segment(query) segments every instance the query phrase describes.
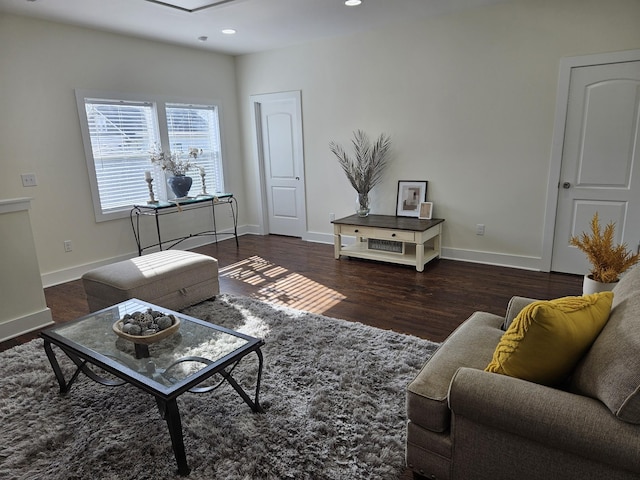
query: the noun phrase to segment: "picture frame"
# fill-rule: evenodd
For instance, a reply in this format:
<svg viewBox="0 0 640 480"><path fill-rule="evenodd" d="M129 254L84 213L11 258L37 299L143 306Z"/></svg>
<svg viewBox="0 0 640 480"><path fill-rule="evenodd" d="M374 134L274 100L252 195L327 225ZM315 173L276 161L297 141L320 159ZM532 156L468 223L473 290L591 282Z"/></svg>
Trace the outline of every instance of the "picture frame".
<svg viewBox="0 0 640 480"><path fill-rule="evenodd" d="M433 203L431 202L424 202L420 203L418 219L425 219L430 220L432 217L433 207Z"/></svg>
<svg viewBox="0 0 640 480"><path fill-rule="evenodd" d="M421 203L426 202L427 187L428 181L418 181L400 180L398 183L396 216L411 217L419 217Z"/></svg>

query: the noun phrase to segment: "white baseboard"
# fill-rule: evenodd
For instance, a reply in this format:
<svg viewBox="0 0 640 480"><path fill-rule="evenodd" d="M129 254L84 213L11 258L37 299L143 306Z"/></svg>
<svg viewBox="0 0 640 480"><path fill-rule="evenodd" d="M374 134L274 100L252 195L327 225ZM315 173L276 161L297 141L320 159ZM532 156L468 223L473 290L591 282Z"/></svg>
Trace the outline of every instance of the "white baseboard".
<svg viewBox="0 0 640 480"><path fill-rule="evenodd" d="M441 253L442 258L483 264L500 266L537 271L541 271L541 257L535 257L521 256L491 252L467 250L443 247Z"/></svg>
<svg viewBox="0 0 640 480"><path fill-rule="evenodd" d="M318 243L333 244L334 242L334 235L325 233L317 232L308 232L303 235L302 240L306 241Z"/></svg>
<svg viewBox="0 0 640 480"><path fill-rule="evenodd" d="M137 257L137 251L133 251L123 255L81 265L74 266L66 269L46 273L41 275L43 287L45 288L80 279L82 275L88 271L105 265L132 258ZM185 240L175 247L176 249L187 250L206 245L214 242L211 236L195 236ZM235 241L231 229L220 230L218 241ZM239 237L243 235L253 233L254 229L250 226L237 227L237 232ZM152 253L159 250L159 248L148 249L145 253Z"/></svg>
<svg viewBox="0 0 640 480"><path fill-rule="evenodd" d="M443 247L441 258L476 263L516 268L529 270L540 271L542 259L539 257L533 257L521 256L491 252L477 251ZM319 243L333 244L334 240L333 234L329 234L317 232L308 232L303 236L303 240ZM348 237L343 240L346 245L354 242L353 238Z"/></svg>
<svg viewBox="0 0 640 480"><path fill-rule="evenodd" d="M49 308L45 308L45 309L20 317L6 321L0 324L0 342L2 342L9 339L53 324L52 315Z"/></svg>

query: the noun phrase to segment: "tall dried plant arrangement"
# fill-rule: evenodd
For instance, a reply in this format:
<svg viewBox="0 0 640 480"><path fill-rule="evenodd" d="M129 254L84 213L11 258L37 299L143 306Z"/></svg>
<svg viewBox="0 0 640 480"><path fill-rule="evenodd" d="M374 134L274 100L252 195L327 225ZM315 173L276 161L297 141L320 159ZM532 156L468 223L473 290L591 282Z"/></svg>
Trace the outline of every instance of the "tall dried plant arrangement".
<svg viewBox="0 0 640 480"><path fill-rule="evenodd" d="M354 134L354 138L352 142L354 149L354 157L350 157L340 145L332 141L329 145L330 150L337 158L349 181L358 194L367 194L381 180L383 172L389 161L389 152L391 145L391 141L389 136L383 134L372 144L367 134L361 130L357 130Z"/></svg>
<svg viewBox="0 0 640 480"><path fill-rule="evenodd" d="M614 245L615 223L611 222L601 231L598 214L597 211L591 221L591 231L589 234L585 232L578 236L572 236L569 244L575 246L585 253L592 266L591 275L593 280L604 283L612 283L618 281L620 275L640 260L640 254L633 254L627 250L627 245L623 243L624 244Z"/></svg>

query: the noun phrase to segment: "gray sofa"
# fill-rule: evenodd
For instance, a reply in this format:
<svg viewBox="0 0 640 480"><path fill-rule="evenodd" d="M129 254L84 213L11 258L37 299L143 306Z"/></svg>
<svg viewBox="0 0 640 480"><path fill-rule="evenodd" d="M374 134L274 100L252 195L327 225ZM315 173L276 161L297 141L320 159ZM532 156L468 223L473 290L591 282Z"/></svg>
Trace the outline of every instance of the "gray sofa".
<svg viewBox="0 0 640 480"><path fill-rule="evenodd" d="M640 267L635 267L624 276L616 286L609 320L587 353L579 362L563 390L485 371L505 330L518 312L533 299L514 297L509 303L505 317L477 311L457 329L438 349L407 388L407 428L406 461L416 478L473 480L526 479L640 479Z"/></svg>

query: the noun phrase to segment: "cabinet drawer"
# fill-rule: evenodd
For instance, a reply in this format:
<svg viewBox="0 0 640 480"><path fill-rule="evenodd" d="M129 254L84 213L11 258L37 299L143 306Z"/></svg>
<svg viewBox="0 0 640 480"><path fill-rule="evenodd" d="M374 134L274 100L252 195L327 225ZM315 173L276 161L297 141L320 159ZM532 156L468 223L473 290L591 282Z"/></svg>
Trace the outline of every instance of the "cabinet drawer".
<svg viewBox="0 0 640 480"><path fill-rule="evenodd" d="M375 229L371 236L373 238L389 240L401 241L408 242L414 242L415 236L413 231L409 231L386 229Z"/></svg>
<svg viewBox="0 0 640 480"><path fill-rule="evenodd" d="M375 233L376 229L369 227L358 226L350 225L340 225L340 234L348 236L369 237L373 237Z"/></svg>

